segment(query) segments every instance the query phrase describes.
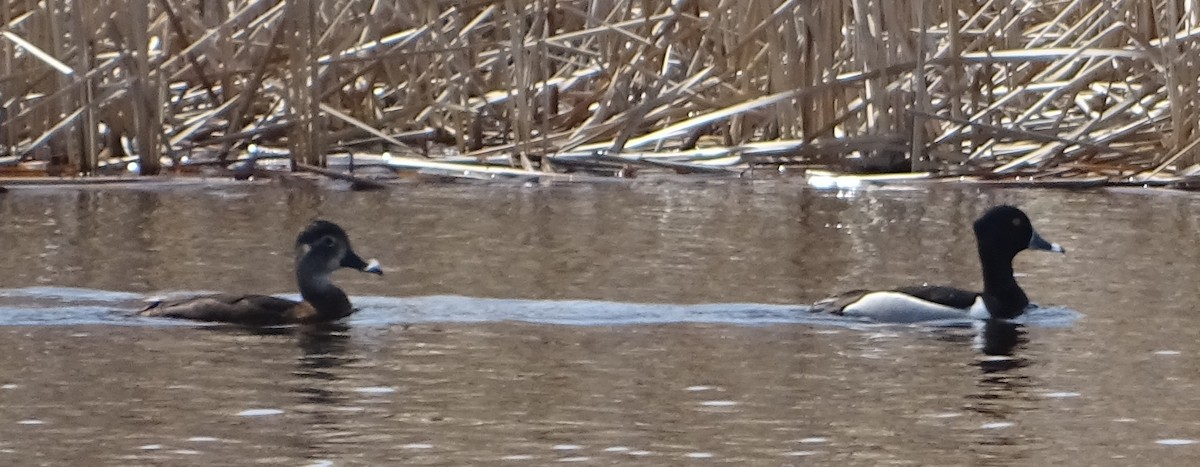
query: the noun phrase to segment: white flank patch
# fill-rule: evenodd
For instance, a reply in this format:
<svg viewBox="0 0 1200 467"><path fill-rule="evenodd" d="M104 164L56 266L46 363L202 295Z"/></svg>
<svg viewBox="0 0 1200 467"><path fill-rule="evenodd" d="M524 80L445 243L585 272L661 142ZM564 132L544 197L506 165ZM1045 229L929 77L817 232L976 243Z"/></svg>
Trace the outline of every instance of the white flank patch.
<svg viewBox="0 0 1200 467"><path fill-rule="evenodd" d="M241 416L267 416L283 414L285 411L278 409L249 409L237 413L236 415Z"/></svg>
<svg viewBox="0 0 1200 467"><path fill-rule="evenodd" d="M907 294L891 291L878 291L863 295L860 299L846 306L842 311L849 316L860 316L883 322L893 322L898 323L928 321L944 319L960 319L968 316L963 310L920 299ZM975 302L982 307L980 298Z"/></svg>
<svg viewBox="0 0 1200 467"><path fill-rule="evenodd" d="M991 318L990 312L987 309L981 296L977 296L975 301L970 308L968 312L968 316L973 319L982 320L986 320Z"/></svg>
<svg viewBox="0 0 1200 467"><path fill-rule="evenodd" d="M366 394L385 394L392 393L396 392L396 388L392 387L362 387L353 389L356 392Z"/></svg>

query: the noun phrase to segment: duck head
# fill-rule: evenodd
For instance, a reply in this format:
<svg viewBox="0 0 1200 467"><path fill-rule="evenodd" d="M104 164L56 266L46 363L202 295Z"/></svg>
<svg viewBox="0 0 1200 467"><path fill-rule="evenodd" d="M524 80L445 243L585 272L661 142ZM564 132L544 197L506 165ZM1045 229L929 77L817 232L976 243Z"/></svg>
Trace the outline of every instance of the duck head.
<svg viewBox="0 0 1200 467"><path fill-rule="evenodd" d="M364 261L352 248L347 234L339 225L328 221L318 220L308 226L297 238L295 246L296 261L299 268L318 274L328 274L340 268L348 268L364 272L382 275L383 271L377 260Z"/></svg>
<svg viewBox="0 0 1200 467"><path fill-rule="evenodd" d="M981 255L1000 255L1010 259L1022 250L1029 249L1065 253L1065 249L1056 243L1052 243L1042 238L1033 227L1030 220L1024 212L1013 206L1002 205L991 208L974 223L974 229Z"/></svg>

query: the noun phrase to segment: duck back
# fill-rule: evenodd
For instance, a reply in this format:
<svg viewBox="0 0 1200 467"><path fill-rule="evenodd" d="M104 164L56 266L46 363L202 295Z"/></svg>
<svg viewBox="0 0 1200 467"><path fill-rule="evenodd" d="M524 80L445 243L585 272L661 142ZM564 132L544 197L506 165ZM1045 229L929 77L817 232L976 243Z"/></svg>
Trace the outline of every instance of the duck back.
<svg viewBox="0 0 1200 467"><path fill-rule="evenodd" d="M270 325L302 322L311 315L315 315L315 310L305 303L271 296L257 295L216 294L177 300L157 301L139 312L140 316L179 318L204 321L214 321L256 325Z"/></svg>

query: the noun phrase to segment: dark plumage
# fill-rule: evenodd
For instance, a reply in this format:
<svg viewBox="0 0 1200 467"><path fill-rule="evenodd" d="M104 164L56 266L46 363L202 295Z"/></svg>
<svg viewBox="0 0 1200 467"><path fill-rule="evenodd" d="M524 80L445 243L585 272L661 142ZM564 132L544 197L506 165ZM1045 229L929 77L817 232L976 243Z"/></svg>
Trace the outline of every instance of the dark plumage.
<svg viewBox="0 0 1200 467"><path fill-rule="evenodd" d="M271 296L219 294L156 302L137 313L143 316L164 317L258 325L269 325L331 321L350 315L354 310L346 294L331 282L331 273L341 267L382 275L382 271L376 261L366 262L352 250L348 236L342 228L331 222L319 220L309 225L297 238L295 245L297 283L303 301L299 302Z"/></svg>
<svg viewBox="0 0 1200 467"><path fill-rule="evenodd" d="M1013 276L1012 261L1019 252L1027 249L1066 252L1061 246L1046 241L1034 230L1028 217L1018 208L1002 205L990 209L973 224L983 275L983 292L974 292L951 287L922 285L885 290L853 290L815 303L813 311L863 317L886 322L910 322L971 317L994 319L1010 319L1021 315L1029 305L1029 300Z"/></svg>

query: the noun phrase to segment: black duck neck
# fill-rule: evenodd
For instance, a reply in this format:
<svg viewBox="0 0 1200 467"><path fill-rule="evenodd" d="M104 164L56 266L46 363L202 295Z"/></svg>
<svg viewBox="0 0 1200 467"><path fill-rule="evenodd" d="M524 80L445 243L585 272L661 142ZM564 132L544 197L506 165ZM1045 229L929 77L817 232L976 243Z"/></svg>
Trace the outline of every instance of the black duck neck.
<svg viewBox="0 0 1200 467"><path fill-rule="evenodd" d="M1014 257L1005 255L999 255L985 251L982 244L979 249L983 275L983 300L992 318L1007 319L1013 318L1022 314L1029 303L1028 298L1015 279L1012 263Z"/></svg>
<svg viewBox="0 0 1200 467"><path fill-rule="evenodd" d="M354 311L346 294L331 282L331 273L320 270L302 259L297 268L296 274L300 294L304 301L312 305L319 315L320 320L334 320L347 316Z"/></svg>

